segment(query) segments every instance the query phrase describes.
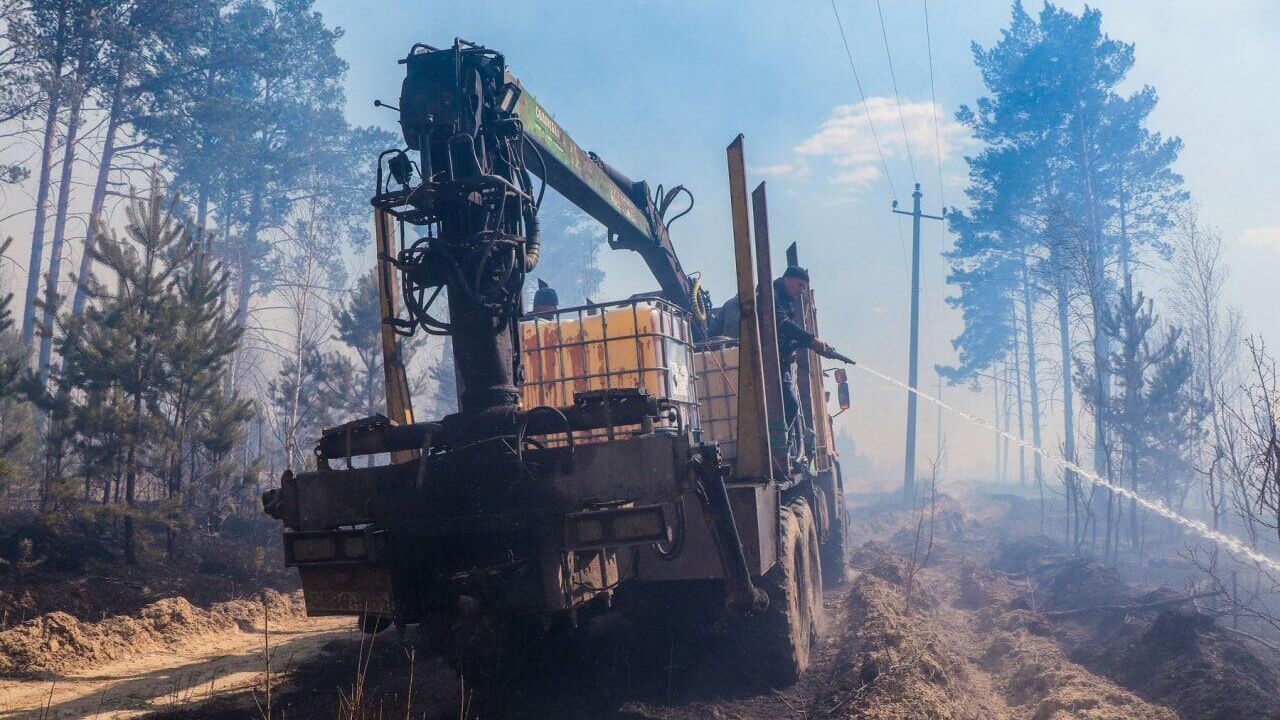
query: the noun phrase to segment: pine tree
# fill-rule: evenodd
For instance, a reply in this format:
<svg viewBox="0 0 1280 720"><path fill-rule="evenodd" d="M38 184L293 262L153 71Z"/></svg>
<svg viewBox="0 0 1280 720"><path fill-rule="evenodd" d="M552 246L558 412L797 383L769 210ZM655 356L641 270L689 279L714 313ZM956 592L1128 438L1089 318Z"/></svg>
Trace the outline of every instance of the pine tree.
<svg viewBox="0 0 1280 720"><path fill-rule="evenodd" d="M429 366L427 372L429 392L429 408L431 417L438 418L458 411L459 391L451 341L447 340L439 346L439 360Z"/></svg>
<svg viewBox="0 0 1280 720"><path fill-rule="evenodd" d="M557 290L562 306L579 305L598 295L605 274L598 266L599 253L605 242L605 228L554 192L548 192L539 212L543 245L543 255L535 275ZM530 282L526 284L530 300L536 283Z"/></svg>
<svg viewBox="0 0 1280 720"><path fill-rule="evenodd" d="M106 115L97 159L98 163L85 231L84 248L76 278L87 277L91 272L98 221L103 215L113 174L126 173L135 153L149 143L140 130L163 83L196 72L195 59L207 37L202 31L218 13L222 3L211 0L126 0L112 3L110 12L102 14L99 22L105 45L93 63L100 79L95 82L99 102ZM72 302L72 314L78 318L84 310L85 297L78 279ZM148 157L146 165L155 161Z"/></svg>
<svg viewBox="0 0 1280 720"><path fill-rule="evenodd" d="M29 8L25 2L6 2L0 4L0 65L0 126L16 121L26 121L38 108L38 94L32 65L32 48L19 41L14 29L23 27ZM22 182L30 176L30 170L21 162L7 158L0 161L0 186Z"/></svg>
<svg viewBox="0 0 1280 720"><path fill-rule="evenodd" d="M13 297L12 293L0 297L0 496L4 495L10 486L29 474L24 468L23 458L29 455L33 438L34 420L30 405L22 400L23 389L22 374L24 366L23 358L19 351L20 341L13 327L14 323L11 307ZM10 239L0 244L0 256L11 243Z"/></svg>
<svg viewBox="0 0 1280 720"><path fill-rule="evenodd" d="M359 277L349 296L332 310L336 331L333 339L339 341L349 353L355 356L354 362L347 353L335 352L330 354L331 369L327 376L336 380L335 386L327 389L345 417L366 417L383 412L384 398L384 385L381 337L381 306L376 270L371 270Z"/></svg>
<svg viewBox="0 0 1280 720"><path fill-rule="evenodd" d="M96 262L111 273L112 281L107 285L94 278L85 283L90 304L82 321L71 323L63 337L64 383L101 402L81 407L78 425L90 435L101 426L119 434L115 447L125 506L116 508L124 519L123 542L125 562L136 565L139 557L135 522L140 515L137 495L148 468L162 463L154 441L165 436L166 420L162 406L173 386L170 361L182 327L175 288L181 269L190 258L191 245L185 224L174 213L173 203L166 200L158 179L153 178L149 197L143 200L132 194L127 209L128 223L123 236L100 228Z"/></svg>
<svg viewBox="0 0 1280 720"><path fill-rule="evenodd" d="M1125 480L1134 493L1154 490L1171 506L1178 482L1186 477L1185 465L1202 434L1203 419L1208 407L1201 388L1195 382L1190 353L1181 340L1181 329L1166 326L1161 337L1153 337L1160 328L1153 301L1127 283L1114 303L1103 315L1103 327L1115 341L1115 348L1109 356L1106 372L1115 376L1119 392L1102 409L1091 406L1094 398L1100 395L1090 386L1098 377L1082 364L1077 370L1089 409L1103 416L1119 440ZM1104 543L1104 554L1118 552L1123 502L1108 505L1108 518L1115 517ZM1142 541L1136 502L1128 501L1128 538L1131 548L1139 549Z"/></svg>
<svg viewBox="0 0 1280 720"><path fill-rule="evenodd" d="M353 209L359 196L335 190L334 184L350 185L353 145L368 137L347 128L342 112L344 97L341 82L347 67L334 50L342 31L328 28L310 0L249 0L232 4L226 12L210 13L199 31L203 41L182 56L184 63L153 81L154 97L150 111L136 123L149 144L162 154L180 190L195 199L197 224L207 226L211 205L217 206L220 251L236 277L236 316L242 327L247 319L251 296L271 286L274 276L272 245L267 234L287 223L299 195L309 204L324 203L326 220L331 208ZM358 164L363 189L369 185L370 155L361 155ZM359 207L363 219L368 217L368 207Z"/></svg>
<svg viewBox="0 0 1280 720"><path fill-rule="evenodd" d="M322 429L343 421L326 393L314 390L337 385L343 379L332 375L337 369L314 342L306 342L301 350L299 361L290 356L283 361L274 379L268 383L268 396L272 411L274 429L286 458L287 466L292 469L308 469L314 467L314 456L305 449L320 437Z"/></svg>
<svg viewBox="0 0 1280 720"><path fill-rule="evenodd" d="M229 422L244 424L252 415L247 403L232 394L225 396L223 391L231 357L238 347L242 332L231 316L226 301L230 278L212 251L210 237L196 228L181 238L183 246L177 249L178 271L175 278L172 311L175 316L176 337L167 347L166 363L169 380L164 406L166 419L165 482L169 505L168 551L171 557L176 549L174 527L190 520L183 503L184 477L194 482L201 475L196 470L198 447L209 432L220 435L229 431L222 426Z"/></svg>
<svg viewBox="0 0 1280 720"><path fill-rule="evenodd" d="M25 64L34 85L38 87L41 107L44 115L37 180L30 258L28 264L21 339L24 352L29 352L35 336L36 303L43 269L44 245L59 118L66 98L65 72L71 58L73 0L33 0L24 12L14 17L8 29L11 43L27 49L28 58Z"/></svg>
<svg viewBox="0 0 1280 720"><path fill-rule="evenodd" d="M952 260L963 272L956 280L1004 278L1003 267L1013 262L1027 360L1035 360L1034 323L1036 300L1042 291L1052 294L1061 352L1064 434L1067 456L1075 460L1074 368L1085 370L1091 410L1108 407L1114 381L1107 373L1111 342L1102 320L1139 250L1148 247L1167 252L1160 238L1172 207L1184 199L1180 177L1170 169L1182 145L1147 129L1147 118L1157 102L1154 90L1145 87L1125 97L1119 91L1134 63L1134 48L1103 33L1100 12L1089 7L1078 15L1047 2L1036 17L1015 1L1011 21L998 42L987 48L974 44L974 57L989 94L957 115L987 147L969 160L971 208L952 223L979 240L970 247L959 246ZM1005 316L994 308L969 312L969 303L1006 303L1006 294L979 287L957 299L966 312L966 333L959 340L974 358L995 357L1003 331L995 330ZM1094 470L1105 476L1112 472L1107 416L1099 411L1093 417ZM1092 511L1086 507L1082 522L1074 478L1067 474L1070 532L1077 544L1085 537ZM1083 317L1090 357L1078 357L1073 350L1073 317ZM1034 431L1038 429L1037 378L1031 377Z"/></svg>
<svg viewBox="0 0 1280 720"><path fill-rule="evenodd" d="M199 429L194 435L192 452L200 461L191 474L192 492L190 503L194 520L211 540L217 537L228 519L247 510L256 517L259 493L253 483L259 472L260 457L242 465L235 459L235 450L244 445L248 424L255 416L253 404L233 394L214 393L201 405Z"/></svg>

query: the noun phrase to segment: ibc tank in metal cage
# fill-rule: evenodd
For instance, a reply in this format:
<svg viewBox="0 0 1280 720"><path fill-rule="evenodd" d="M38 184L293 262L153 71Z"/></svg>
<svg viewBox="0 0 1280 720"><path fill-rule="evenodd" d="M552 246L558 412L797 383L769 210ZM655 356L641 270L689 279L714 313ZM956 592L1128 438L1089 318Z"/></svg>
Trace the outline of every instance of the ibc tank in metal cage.
<svg viewBox="0 0 1280 720"><path fill-rule="evenodd" d="M692 333L688 314L669 302L654 297L566 308L527 316L521 323L521 353L523 376L520 399L524 410L539 406L568 407L575 404L575 396L593 393L637 389L672 407L676 415L654 422L655 431L698 430L698 406L693 369ZM606 426L582 436L575 435L574 442L599 442L627 437L642 429L638 426Z"/></svg>

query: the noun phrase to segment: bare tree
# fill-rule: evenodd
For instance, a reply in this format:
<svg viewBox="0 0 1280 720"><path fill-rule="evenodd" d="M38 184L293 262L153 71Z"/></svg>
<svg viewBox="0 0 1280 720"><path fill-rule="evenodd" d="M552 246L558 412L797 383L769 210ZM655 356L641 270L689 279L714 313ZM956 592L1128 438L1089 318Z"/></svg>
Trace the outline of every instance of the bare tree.
<svg viewBox="0 0 1280 720"><path fill-rule="evenodd" d="M1225 263L1225 245L1220 232L1202 221L1198 204L1187 204L1174 212L1174 223L1170 237L1174 247L1171 275L1170 301L1179 325L1184 329L1187 343L1192 353L1198 382L1214 400L1210 409L1212 445L1201 460L1202 470L1207 482L1206 499L1212 511L1212 522L1215 529L1221 525L1227 509L1226 488L1218 471L1224 456L1223 418L1216 398L1228 403L1231 372L1236 366L1238 349L1241 343L1242 319L1238 309L1226 306L1223 295L1230 272Z"/></svg>
<svg viewBox="0 0 1280 720"><path fill-rule="evenodd" d="M301 449L310 431L324 413L319 392L308 392L308 385L319 384L325 366L321 350L332 331L333 307L327 298L338 296L339 289L328 287L334 269L331 246L317 208L312 204L293 218L284 231L284 238L277 247L281 269L276 281L274 296L281 300L279 305L262 308L268 312L283 312L288 317L281 330L260 334L264 343L280 360L280 371L271 386L273 424L290 468L305 467L307 456Z"/></svg>
<svg viewBox="0 0 1280 720"><path fill-rule="evenodd" d="M929 459L930 469L930 483L928 489L928 503L926 508L923 497L918 496L913 499L913 511L914 521L912 550L906 574L904 614L910 614L916 574L930 562L933 548L938 495L937 490L939 471L945 457L945 438L941 443L937 457Z"/></svg>
<svg viewBox="0 0 1280 720"><path fill-rule="evenodd" d="M1248 379L1240 386L1237 399L1230 401L1223 393L1218 396L1220 431L1219 460L1213 468L1228 491L1222 501L1253 550L1272 555L1280 548L1280 382L1276 359L1270 355L1261 338L1246 339ZM1192 547L1184 553L1202 573L1206 583L1227 598L1225 607L1214 608L1217 612L1231 615L1233 627L1244 621L1275 636L1280 636L1280 574L1253 560L1213 548Z"/></svg>

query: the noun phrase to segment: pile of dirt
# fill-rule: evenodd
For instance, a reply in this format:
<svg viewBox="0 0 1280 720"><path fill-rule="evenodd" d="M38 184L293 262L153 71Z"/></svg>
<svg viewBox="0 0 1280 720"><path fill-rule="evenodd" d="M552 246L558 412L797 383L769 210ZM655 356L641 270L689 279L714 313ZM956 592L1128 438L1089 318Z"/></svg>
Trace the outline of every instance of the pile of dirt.
<svg viewBox="0 0 1280 720"><path fill-rule="evenodd" d="M299 588L296 570L285 567L278 523L267 518L228 519L215 542L194 541L181 543L173 557L164 554L163 548L140 544L138 564L125 564L119 545L106 529L93 523L48 523L32 517L0 517L0 631L40 615L60 611L86 621L100 621L115 615L136 615L147 605L169 597L184 597L197 607L208 608L216 603L269 589L289 593Z"/></svg>
<svg viewBox="0 0 1280 720"><path fill-rule="evenodd" d="M1002 540L997 547L994 555L989 564L993 569L1008 573L1027 573L1048 563L1068 559L1068 554L1062 545L1049 537L1041 535L1035 535Z"/></svg>
<svg viewBox="0 0 1280 720"><path fill-rule="evenodd" d="M1136 594L1115 568L1101 565L1082 559L1078 559L1055 567L1051 573L1039 579L1038 588L1042 606L1048 610L1075 610L1094 607L1126 604L1130 602Z"/></svg>
<svg viewBox="0 0 1280 720"><path fill-rule="evenodd" d="M836 687L817 703L824 717L884 719L910 717L949 719L1001 717L973 692L965 664L930 619L937 600L920 588L914 588L911 614L907 614L904 581L909 572L900 558L883 556L854 581L848 596L849 620L853 629L835 664L845 669L836 681Z"/></svg>
<svg viewBox="0 0 1280 720"><path fill-rule="evenodd" d="M1018 602L1018 596L1014 588L1001 577L966 560L960 564L958 586L959 592L955 602L956 607L969 610L979 610L989 606L1012 607Z"/></svg>
<svg viewBox="0 0 1280 720"><path fill-rule="evenodd" d="M1146 589L1127 582L1117 569L1080 559L1062 560L1057 544L1044 538L1025 538L1003 544L990 565L1024 575L1029 586L1019 594L1024 604L1043 613L1040 617L1054 645L1074 663L1106 677L1147 700L1171 707L1184 717L1219 719L1280 718L1280 656L1264 658L1257 654L1277 655L1259 646L1255 648L1185 600L1186 594L1167 587ZM1016 662L1024 675L1038 671L1033 658L1012 645L995 650L1001 662Z"/></svg>
<svg viewBox="0 0 1280 720"><path fill-rule="evenodd" d="M250 600L243 599L217 603L207 610L196 607L183 598L168 598L146 605L135 615L114 616L98 622L86 622L60 610L44 614L0 633L0 675L30 677L69 671L158 649L182 647L210 634L237 630L250 631L262 625L264 615L273 622L302 616L304 612L300 593L287 595L267 590L260 599Z"/></svg>
<svg viewBox="0 0 1280 720"><path fill-rule="evenodd" d="M1003 694L1021 717L1042 718L1088 718L1098 720L1176 720L1178 716L1170 709L1149 703L1111 681L1094 674L1065 658L1057 645L1050 639L1036 634L1031 627L1015 627L1022 624L1022 617L1014 616L1013 629L997 631L992 636L983 661L984 668L993 673Z"/></svg>
<svg viewBox="0 0 1280 720"><path fill-rule="evenodd" d="M1280 682L1276 670L1276 657L1266 662L1219 625L1215 619L1192 609L1162 611L1139 638L1131 643L1112 643L1114 648L1107 658L1110 672L1122 683L1149 697L1159 697L1187 717L1221 720L1280 717Z"/></svg>
<svg viewBox="0 0 1280 720"><path fill-rule="evenodd" d="M1013 717L1046 718L1072 717L1112 720L1173 720L1176 716L1166 708L1150 704L1107 679L1094 674L1069 659L1050 635L1050 626L1036 610L1032 597L1002 574L965 561L954 573L954 581L940 573L929 574L932 586L946 595L951 605L943 619L974 666L987 673L994 692L1003 699Z"/></svg>
<svg viewBox="0 0 1280 720"><path fill-rule="evenodd" d="M914 540L914 529L922 521L926 533L931 513L933 517L932 525L935 541L965 544L973 542L980 534L983 525L972 516L962 502L945 493L940 493L932 504L926 500L918 505L906 504L899 495L887 496L874 505L855 507L849 510L849 532L851 537L863 541L875 539L887 540L895 551L909 554Z"/></svg>
<svg viewBox="0 0 1280 720"><path fill-rule="evenodd" d="M1220 624L1218 620L1187 603L1160 611L1096 612L1059 619L1054 622L1054 634L1060 644L1070 649L1070 657L1096 672L1103 673L1146 698L1169 705L1186 717L1228 720L1280 717L1280 655L1259 645L1255 647ZM1166 599L1177 594L1165 589L1131 596L1129 602L1136 607Z"/></svg>

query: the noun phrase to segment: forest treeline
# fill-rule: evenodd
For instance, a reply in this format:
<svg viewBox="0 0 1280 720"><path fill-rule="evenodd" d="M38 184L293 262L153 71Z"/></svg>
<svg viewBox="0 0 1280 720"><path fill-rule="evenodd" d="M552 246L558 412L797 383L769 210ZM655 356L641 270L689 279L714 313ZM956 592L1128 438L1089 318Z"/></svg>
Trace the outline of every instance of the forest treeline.
<svg viewBox="0 0 1280 720"><path fill-rule="evenodd" d="M0 227L19 224L29 236L0 248L0 272L16 292L0 296L0 518L73 527L101 538L127 564L194 553L224 555L237 537L262 546L278 533L261 515L257 495L283 471L315 465L311 449L322 427L384 411L379 318L369 201L378 153L401 143L395 132L347 122L346 63L339 55L340 29L329 26L310 0L0 0ZM595 263L599 234L565 203L553 198L544 210L544 228L562 238L555 249L544 276L570 300L595 292L603 277ZM455 402L452 364L446 347L412 339L406 345L419 415L443 415Z"/></svg>
<svg viewBox="0 0 1280 720"><path fill-rule="evenodd" d="M948 213L956 245L947 254L952 305L963 314L964 329L954 342L960 362L938 370L953 384L986 385L993 393L997 422L1011 434L1089 469L1104 479L1231 534L1272 557L1280 547L1280 441L1277 436L1277 380L1275 360L1260 337L1245 336L1240 313L1226 303L1226 243L1192 199L1174 165L1184 144L1151 128L1149 118L1158 101L1154 87L1122 92L1134 63L1135 47L1103 32L1101 12L1092 8L1077 14L1048 3L1035 15L1018 2L997 43L971 50L988 93L956 114L983 146L969 161L968 208ZM1203 573L1201 581L1223 592L1219 610L1279 627L1274 610L1278 578L1272 571L1147 516L1136 503L1074 473L1043 462L1039 455L997 440L994 448L998 479L1032 485L1065 507L1060 527L1044 527L1078 553L1113 563L1179 548Z"/></svg>

